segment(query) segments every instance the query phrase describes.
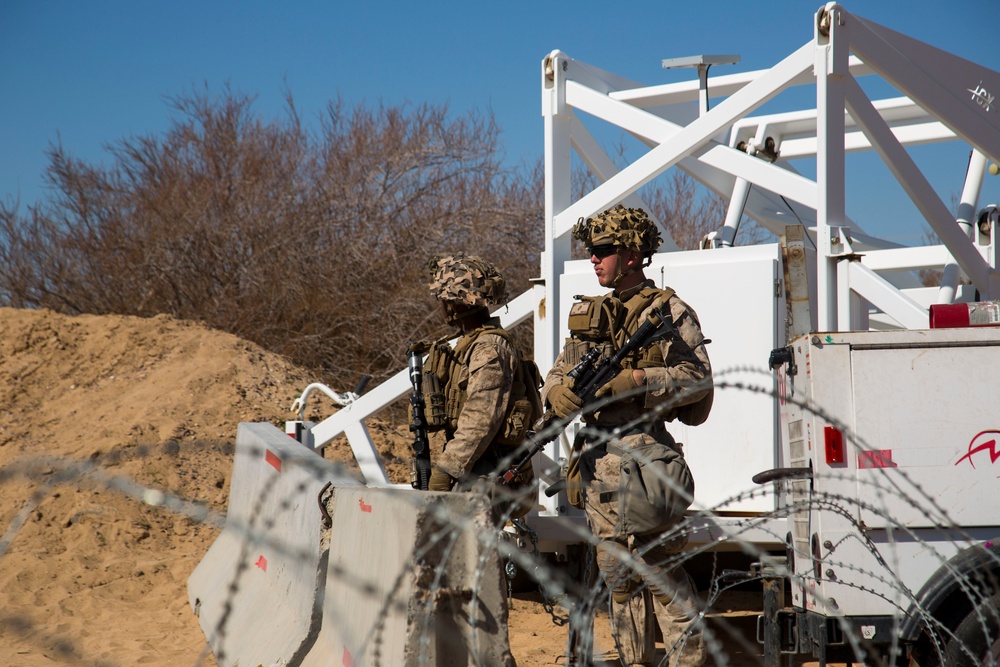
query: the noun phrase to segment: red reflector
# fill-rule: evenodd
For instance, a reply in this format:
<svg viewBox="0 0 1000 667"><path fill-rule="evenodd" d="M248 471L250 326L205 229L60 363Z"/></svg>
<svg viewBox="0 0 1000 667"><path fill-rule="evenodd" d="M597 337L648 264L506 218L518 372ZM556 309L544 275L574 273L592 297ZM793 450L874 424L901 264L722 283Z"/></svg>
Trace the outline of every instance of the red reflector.
<svg viewBox="0 0 1000 667"><path fill-rule="evenodd" d="M843 441L843 436L840 430L832 426L824 426L824 433L825 456L827 464L843 464L846 460Z"/></svg>
<svg viewBox="0 0 1000 667"><path fill-rule="evenodd" d="M954 328L988 326L992 327L1000 326L1000 301L986 301L982 302L950 304L934 304L929 307L929 320L930 328Z"/></svg>

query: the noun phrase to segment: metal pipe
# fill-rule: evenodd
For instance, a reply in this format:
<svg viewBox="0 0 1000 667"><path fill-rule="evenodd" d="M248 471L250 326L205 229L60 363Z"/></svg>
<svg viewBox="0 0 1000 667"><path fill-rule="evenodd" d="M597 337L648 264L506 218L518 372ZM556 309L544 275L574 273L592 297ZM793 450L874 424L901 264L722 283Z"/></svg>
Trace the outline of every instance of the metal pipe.
<svg viewBox="0 0 1000 667"><path fill-rule="evenodd" d="M743 216L751 185L749 181L743 178L736 178L724 224L720 232L718 242L721 247L732 247L741 220Z"/></svg>
<svg viewBox="0 0 1000 667"><path fill-rule="evenodd" d="M988 163L986 156L978 150L973 150L970 157L965 183L957 213L956 221L967 236L971 237L974 228L972 222L975 215L977 203ZM953 258L944 267L937 299L937 303L942 304L954 303L960 274L960 268Z"/></svg>

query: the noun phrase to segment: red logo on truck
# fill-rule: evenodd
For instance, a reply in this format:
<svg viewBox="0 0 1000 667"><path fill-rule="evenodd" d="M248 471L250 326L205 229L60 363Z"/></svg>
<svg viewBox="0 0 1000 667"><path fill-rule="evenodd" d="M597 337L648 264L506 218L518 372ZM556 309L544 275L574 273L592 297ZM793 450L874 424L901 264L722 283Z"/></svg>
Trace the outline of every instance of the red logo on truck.
<svg viewBox="0 0 1000 667"><path fill-rule="evenodd" d="M969 444L967 453L958 460L955 465L959 464L963 461L967 459L974 469L976 467L971 456L982 451L988 451L992 465L1000 458L1000 451L997 450L997 442L996 435L1000 435L1000 431L990 430L981 432L975 436Z"/></svg>

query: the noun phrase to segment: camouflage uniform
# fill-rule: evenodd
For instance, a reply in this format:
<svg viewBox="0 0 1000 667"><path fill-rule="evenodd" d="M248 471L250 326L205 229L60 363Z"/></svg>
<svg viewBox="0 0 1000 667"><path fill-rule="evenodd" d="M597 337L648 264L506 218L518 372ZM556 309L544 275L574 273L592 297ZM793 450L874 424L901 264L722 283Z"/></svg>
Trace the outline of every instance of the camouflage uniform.
<svg viewBox="0 0 1000 667"><path fill-rule="evenodd" d="M521 517L530 506L526 494L516 490L530 484L533 476L529 463L510 490L501 488L496 478L502 459L510 454L498 442L505 434L505 427L516 397L515 386L520 358L498 318L489 318L485 311L488 305L506 302L505 280L492 265L477 257L451 256L432 261L433 279L429 288L444 303L452 324L460 324L463 314L477 318L478 326L467 328L451 352L444 344L440 349L452 359L444 386L448 419L444 451L434 462L434 475L439 480L442 472L457 482L457 489L481 492L493 499L495 518L502 523L510 516ZM461 306L457 314L455 304Z"/></svg>
<svg viewBox="0 0 1000 667"><path fill-rule="evenodd" d="M619 300L631 314L624 334L631 335L653 307L666 302L680 339L656 341L644 355L645 386L631 396L615 401L595 412L584 412L586 440L575 443L584 490L584 507L589 527L598 539L597 565L612 594L613 624L625 665L651 665L654 658L654 625L658 620L671 665L703 665L705 656L700 629L690 624L697 616L696 593L690 577L679 564L670 566L670 558L684 546L687 537L664 537L681 518L694 493L694 482L683 456L682 446L669 435L663 422L673 420L677 413L676 389L693 384L704 385L711 377L711 368L696 313L670 290L659 290L648 280L621 293L616 289L609 295ZM641 517L645 504L625 504L623 472L630 472L632 458L641 460L654 450L665 463L659 470L669 479L667 494L676 489L675 512L653 530L636 534L629 526L653 517ZM657 230L641 210L617 208L578 225L573 233L589 247L612 243L650 255L660 243ZM554 386L565 383L565 375L589 346L570 338L547 377L541 394L547 399ZM652 421L640 419L641 431L612 433L657 408L664 411ZM709 389L688 393L684 404L699 401Z"/></svg>
<svg viewBox="0 0 1000 667"><path fill-rule="evenodd" d="M471 474L479 476L495 472L499 459L491 445L503 423L511 395L517 357L510 343L500 335L486 332L476 336L472 343L468 364L457 364L458 373L449 378L449 383L464 387L468 396L458 418L457 427L448 440L444 451L434 464L455 478L461 480ZM456 347L462 346L472 335L466 334L459 341ZM491 318L488 326L499 328L498 318Z"/></svg>

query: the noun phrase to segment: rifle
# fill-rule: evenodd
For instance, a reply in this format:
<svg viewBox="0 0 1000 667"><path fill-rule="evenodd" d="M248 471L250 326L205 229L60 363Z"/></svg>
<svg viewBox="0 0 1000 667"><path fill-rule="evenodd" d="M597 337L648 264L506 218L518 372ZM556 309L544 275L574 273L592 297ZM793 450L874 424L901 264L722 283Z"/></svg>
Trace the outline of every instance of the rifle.
<svg viewBox="0 0 1000 667"><path fill-rule="evenodd" d="M412 447L414 454L411 464L410 474L412 487L419 490L427 490L431 472L431 464L429 443L423 391L423 354L425 350L425 343L412 343L408 348L408 356L409 376L413 389L410 399L412 417L409 428L414 435Z"/></svg>
<svg viewBox="0 0 1000 667"><path fill-rule="evenodd" d="M567 375L574 380L572 392L581 398L585 407L594 401L594 396L598 390L622 371L621 363L625 358L655 341L664 338L677 338L679 335L665 306L653 307L646 319L621 347L609 357L603 357L599 348L591 349ZM529 449L522 459L503 474L501 483L508 484L530 460L550 442L558 437L558 432L536 440L534 433L543 433L559 418L550 407L534 425Z"/></svg>

